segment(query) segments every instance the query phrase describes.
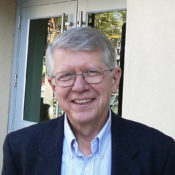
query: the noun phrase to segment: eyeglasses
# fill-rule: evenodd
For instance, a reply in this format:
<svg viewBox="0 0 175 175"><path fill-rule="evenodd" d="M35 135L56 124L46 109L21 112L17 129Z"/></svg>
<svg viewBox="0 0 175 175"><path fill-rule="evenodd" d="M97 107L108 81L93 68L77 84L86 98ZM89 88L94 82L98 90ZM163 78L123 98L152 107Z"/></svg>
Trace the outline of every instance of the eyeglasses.
<svg viewBox="0 0 175 175"><path fill-rule="evenodd" d="M77 75L81 75L84 80L89 84L94 84L99 83L103 80L104 76L104 72L107 71L113 71L113 69L106 70L102 70L104 69L97 67L99 68L91 68L81 73L74 73L66 71L65 72L61 72L57 73L57 74L51 78L55 78L55 81L56 85L63 87L65 87L72 86L74 83Z"/></svg>

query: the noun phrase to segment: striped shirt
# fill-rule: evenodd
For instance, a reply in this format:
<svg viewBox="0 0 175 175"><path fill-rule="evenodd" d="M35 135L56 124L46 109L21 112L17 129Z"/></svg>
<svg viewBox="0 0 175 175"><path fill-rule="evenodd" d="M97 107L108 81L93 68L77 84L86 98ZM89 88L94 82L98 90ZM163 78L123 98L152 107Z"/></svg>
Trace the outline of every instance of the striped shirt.
<svg viewBox="0 0 175 175"><path fill-rule="evenodd" d="M65 116L64 125L64 134L65 132L63 146L62 164L61 175L98 175L96 174L103 175L110 175L111 173L111 112L109 109L109 116L107 121L101 130L98 134L91 142L91 150L92 154L88 156L87 157L80 152L78 148L78 144L74 135L69 125L66 114Z"/></svg>

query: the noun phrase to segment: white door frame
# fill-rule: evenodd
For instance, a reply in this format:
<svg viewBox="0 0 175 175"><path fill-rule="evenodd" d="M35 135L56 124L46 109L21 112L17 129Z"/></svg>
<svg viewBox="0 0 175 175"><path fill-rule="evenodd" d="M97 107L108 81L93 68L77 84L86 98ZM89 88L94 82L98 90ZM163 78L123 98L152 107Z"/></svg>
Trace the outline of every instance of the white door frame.
<svg viewBox="0 0 175 175"><path fill-rule="evenodd" d="M69 22L70 22L74 25L75 25L76 13L76 1L66 1L68 2L60 3L51 3L46 5L42 5L25 7L18 6L18 10L17 15L22 17L21 18L17 17L17 24L20 22L20 26L16 25L16 29L15 44L13 62L13 68L11 86L10 106L9 115L9 123L8 132L11 132L30 125L35 124L34 122L31 122L23 120L23 116L25 96L26 73L27 65L28 46L29 32L30 24L30 20L34 19L38 19L54 17L61 16L63 12L64 13L69 15ZM14 82L16 82L15 84L14 86Z"/></svg>

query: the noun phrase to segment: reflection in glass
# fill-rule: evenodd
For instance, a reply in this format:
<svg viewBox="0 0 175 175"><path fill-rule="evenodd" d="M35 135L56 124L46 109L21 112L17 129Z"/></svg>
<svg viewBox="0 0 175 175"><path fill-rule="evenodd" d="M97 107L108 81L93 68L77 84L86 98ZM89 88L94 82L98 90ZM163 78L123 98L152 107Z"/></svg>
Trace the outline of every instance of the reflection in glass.
<svg viewBox="0 0 175 175"><path fill-rule="evenodd" d="M51 119L62 113L55 101L53 96L53 92L48 82L46 72L45 58L44 56L47 45L51 43L61 32L61 17L55 17L57 18L44 19L30 20L29 42L28 51L27 63L26 84L25 92L24 115L24 120L29 121L35 122L39 122ZM67 15L65 21L67 21Z"/></svg>
<svg viewBox="0 0 175 175"><path fill-rule="evenodd" d="M39 122L51 119L58 116L63 113L54 99L53 92L48 82L47 78L45 62L45 56L44 58L46 48L48 44L52 43L55 38L61 33L61 17L54 18L44 19L31 20L30 22L29 41L27 62L26 85L25 91L24 114L24 120L29 121L35 122ZM104 32L112 42L116 50L117 56L117 64L120 65L120 52L121 38L122 26L125 21L126 23L126 10L118 11L99 13L88 13L88 25L96 28L102 32ZM117 114L118 110L118 94L112 96L111 101L111 105L113 109ZM67 15L65 18L65 22L69 21Z"/></svg>
<svg viewBox="0 0 175 175"><path fill-rule="evenodd" d="M120 59L121 43L122 27L125 22L126 24L126 10L121 10L117 11L108 12L94 13L89 13L88 16L88 26L94 27L95 28L104 33L113 44L115 48L117 56L116 58L117 64L119 67L120 65ZM112 95L111 100L111 107L115 113L118 113L118 100L119 92L117 92L117 94Z"/></svg>
<svg viewBox="0 0 175 175"><path fill-rule="evenodd" d="M45 56L43 59L43 68L42 77L41 94L41 102L40 117L40 121L42 121L55 118L58 116L60 116L63 112L59 107L53 95L54 95L50 85L49 84L47 78L46 68L45 63ZM47 44L48 44L52 43L57 36L61 33L61 17L56 17L58 18L51 18L48 23L48 27ZM46 113L47 110L48 112L48 117L41 119ZM68 16L65 17L65 22L69 21L68 20ZM66 28L65 30L67 30Z"/></svg>

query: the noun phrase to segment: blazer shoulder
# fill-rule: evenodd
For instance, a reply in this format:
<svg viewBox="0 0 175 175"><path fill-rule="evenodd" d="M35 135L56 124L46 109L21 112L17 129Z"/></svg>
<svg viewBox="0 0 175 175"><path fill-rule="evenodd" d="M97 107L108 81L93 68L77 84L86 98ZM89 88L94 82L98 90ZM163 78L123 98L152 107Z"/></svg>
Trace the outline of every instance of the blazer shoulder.
<svg viewBox="0 0 175 175"><path fill-rule="evenodd" d="M114 130L117 128L119 128L115 131L118 132L117 130L119 130L122 136L122 137L129 138L129 137L135 140L136 144L140 145L143 147L145 147L145 149L153 147L160 148L160 150L163 148L168 147L166 148L170 147L175 144L175 142L173 138L158 130L152 127L145 125L145 124L134 121L119 117L120 116L113 115L113 121L115 126L116 126Z"/></svg>
<svg viewBox="0 0 175 175"><path fill-rule="evenodd" d="M6 141L7 139L9 143L14 145L14 146L19 144L25 146L23 145L27 145L28 143L36 143L43 138L50 135L50 136L59 133L63 135L64 129L64 116L62 116L55 119L53 119L30 126L20 129L16 131L14 131L10 133L6 136ZM29 144L30 145L32 144Z"/></svg>
<svg viewBox="0 0 175 175"><path fill-rule="evenodd" d="M27 133L25 134L35 131L35 132L39 132L48 128L52 127L56 127L56 126L60 124L58 123L63 123L64 121L64 116L60 116L60 117L53 119L49 120L39 123L37 123L33 125L17 130L10 133L8 134L10 135L23 134Z"/></svg>
<svg viewBox="0 0 175 175"><path fill-rule="evenodd" d="M125 168L127 164L126 161L131 160L127 163L130 164L132 159L132 165L137 165L137 172L142 170L142 173L151 175L155 174L156 175L160 174L169 175L175 174L174 161L175 163L175 144L174 139L170 137L158 130L141 123L122 118L113 114L112 121L112 135L113 157L121 156L119 157L127 157L124 162ZM132 172L134 166L132 166ZM114 160L116 159L118 158L114 158Z"/></svg>

